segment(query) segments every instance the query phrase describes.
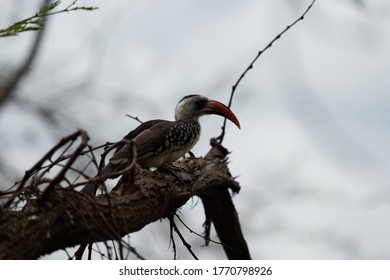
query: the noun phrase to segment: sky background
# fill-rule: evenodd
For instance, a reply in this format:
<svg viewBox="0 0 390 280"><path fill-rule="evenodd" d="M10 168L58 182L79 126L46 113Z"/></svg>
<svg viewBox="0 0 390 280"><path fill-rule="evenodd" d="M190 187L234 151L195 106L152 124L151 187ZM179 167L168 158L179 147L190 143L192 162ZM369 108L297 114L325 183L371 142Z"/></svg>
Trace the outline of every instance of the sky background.
<svg viewBox="0 0 390 280"><path fill-rule="evenodd" d="M390 150L390 78L390 2L386 0L317 0L309 14L262 55L237 88L232 107L242 126L241 131L229 123L223 145L231 151L229 168L242 187L241 192L233 198L253 259L390 259L390 188L389 184ZM260 49L264 48L274 37L301 15L311 2L306 0L210 1L169 0L162 1L79 1L77 5L96 6L100 9L92 12L80 11L53 16L49 19L42 48L31 72L19 85L15 99L0 108L0 155L1 187L10 186L62 137L80 128L87 130L94 145L119 140L138 124L124 114L146 120L158 118L173 119L175 105L185 95L197 92L227 104L232 86ZM130 243L147 259L172 259L173 255L169 243L169 222L162 220L147 226L140 232L131 235ZM20 65L31 45L34 33L26 33L16 37L0 39L0 76L3 80ZM0 2L0 28L4 28L16 21L34 15L41 1L6 0ZM203 135L193 152L200 157L209 150L209 139L219 135L222 119L217 116L201 118ZM183 229L183 233L200 259L225 259L221 246L203 247L203 240ZM194 199L181 208L182 217L191 228L201 234L204 217L202 205ZM185 248L179 248L179 258L192 259ZM58 252L44 258L67 258L63 252ZM72 1L63 1L62 8Z"/></svg>

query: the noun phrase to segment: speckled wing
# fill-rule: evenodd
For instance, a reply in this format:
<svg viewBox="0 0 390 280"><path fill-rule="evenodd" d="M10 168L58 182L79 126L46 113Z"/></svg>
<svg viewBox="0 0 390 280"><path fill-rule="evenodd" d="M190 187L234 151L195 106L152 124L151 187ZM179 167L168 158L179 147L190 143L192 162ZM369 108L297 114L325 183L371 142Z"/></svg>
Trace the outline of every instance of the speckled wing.
<svg viewBox="0 0 390 280"><path fill-rule="evenodd" d="M173 121L155 120L142 124L124 138L135 141L137 150L137 162L144 167L156 167L166 163L172 163L182 156L192 148L199 139L200 127L198 122L190 121ZM127 146L123 146L113 157L110 161L111 164L119 165L123 165L127 164L131 158Z"/></svg>
<svg viewBox="0 0 390 280"><path fill-rule="evenodd" d="M167 121L158 119L156 120L151 120L143 123L133 130L128 133L123 139L132 140L136 140L136 137L143 133L147 132L145 131L150 131L150 129L160 123L169 123L169 121ZM123 143L123 144L119 145L116 150L114 155L110 160L110 164L117 165L117 166L128 163L131 159L132 157L129 152L127 148L127 145ZM137 148L137 152L138 158L145 154L145 151L140 150L138 145L135 147Z"/></svg>
<svg viewBox="0 0 390 280"><path fill-rule="evenodd" d="M109 175L119 170L126 168L132 159L132 155L131 155L127 145L124 143L117 147L114 156L110 160L108 164L104 167L100 174L105 175ZM126 135L124 139L130 140L134 140L141 134L151 130L152 134L147 133L142 137L142 141L150 135L156 135L151 138L156 138L159 129L153 128L154 127L161 123L164 124L170 123L169 121L161 120L152 120L143 123L133 130ZM93 182L89 182L82 190L82 192L90 193L95 194L97 189L97 185ZM147 154L147 150L151 148L146 146L141 149L140 150L137 145L137 153L141 156ZM109 178L114 178L117 176L113 176Z"/></svg>

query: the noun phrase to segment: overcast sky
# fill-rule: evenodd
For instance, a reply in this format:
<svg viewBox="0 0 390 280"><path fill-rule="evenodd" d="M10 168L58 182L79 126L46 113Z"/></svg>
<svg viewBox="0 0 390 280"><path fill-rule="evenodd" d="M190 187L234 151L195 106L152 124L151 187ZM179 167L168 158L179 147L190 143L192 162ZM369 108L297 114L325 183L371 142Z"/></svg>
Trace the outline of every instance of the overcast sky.
<svg viewBox="0 0 390 280"><path fill-rule="evenodd" d="M230 150L230 169L243 188L234 200L252 256L257 259L389 259L390 211L389 157L390 83L390 2L385 0L318 0L309 14L266 52L247 75L237 89L232 108L242 124L241 131L229 123L224 145ZM5 148L0 155L2 173L8 173L9 182L18 178L62 137L81 127L88 131L94 144L117 141L138 124L124 115L129 114L145 120L156 118L173 119L176 104L184 95L197 92L227 104L232 86L260 49L264 48L278 33L300 16L311 2L305 0L212 1L79 1L79 5L96 6L99 10L88 12L81 11L53 16L49 19L43 45L33 70L16 91L18 99L0 108L0 144ZM167 220L145 227L141 233L132 235L131 243L145 258L172 258ZM23 60L33 37L32 33L0 40L0 75L5 76ZM36 13L38 5L26 0L5 0L0 3L0 28ZM203 135L193 152L200 156L207 152L210 137L219 136L222 119L216 115L202 119ZM191 227L201 233L204 217L202 207L193 200L182 209L182 215ZM201 239L185 231L187 238L199 258L225 258L221 247L205 248ZM54 112L53 118L49 124L36 112L37 106ZM179 256L184 259L192 257L182 248ZM51 258L65 258L59 252Z"/></svg>

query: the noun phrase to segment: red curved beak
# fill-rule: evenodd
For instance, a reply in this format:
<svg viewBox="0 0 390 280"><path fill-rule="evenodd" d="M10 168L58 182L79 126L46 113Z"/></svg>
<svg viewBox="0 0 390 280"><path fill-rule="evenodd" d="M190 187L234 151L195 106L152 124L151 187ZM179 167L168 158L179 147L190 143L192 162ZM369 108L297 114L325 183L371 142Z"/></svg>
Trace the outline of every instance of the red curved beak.
<svg viewBox="0 0 390 280"><path fill-rule="evenodd" d="M228 119L234 123L238 128L241 128L238 119L230 109L230 108L225 105L222 103L215 100L209 100L205 107L203 111L206 114L213 114L222 116Z"/></svg>

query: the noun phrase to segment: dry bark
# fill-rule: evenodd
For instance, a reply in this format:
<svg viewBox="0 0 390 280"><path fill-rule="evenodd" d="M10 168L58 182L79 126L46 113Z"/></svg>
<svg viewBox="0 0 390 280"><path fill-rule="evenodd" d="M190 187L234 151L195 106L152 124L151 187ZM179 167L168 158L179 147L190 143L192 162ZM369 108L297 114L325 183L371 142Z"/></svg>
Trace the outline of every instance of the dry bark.
<svg viewBox="0 0 390 280"><path fill-rule="evenodd" d="M226 160L226 154L218 152L221 146L215 145L205 158L188 158L175 164L177 168L177 175L184 179L180 183L174 176L156 171L145 170L137 168L131 186L123 175L115 190L95 197L75 190L71 187L64 188L57 186L49 192L44 192L45 200L30 201L21 211L0 210L0 259L35 259L55 251L80 244L109 240L118 240L125 235L140 230L147 224L171 215L189 199L195 195L204 198L213 197L218 200L214 195L222 189L228 193L228 188L235 192L239 191L239 185L230 175ZM238 218L230 194L226 197L220 199L230 199L228 211L224 218L234 215L231 221L232 232L238 237L239 241L221 239L224 248L230 252L228 258L249 258L249 252L239 226ZM217 228L217 233L230 231L229 226L224 223L222 228ZM239 253L235 255L236 245L241 246L244 242L245 246L237 249L247 251L246 254ZM219 216L208 216L217 227ZM206 214L211 213L206 209ZM223 207L218 210L224 211ZM237 229L240 234L236 235Z"/></svg>

